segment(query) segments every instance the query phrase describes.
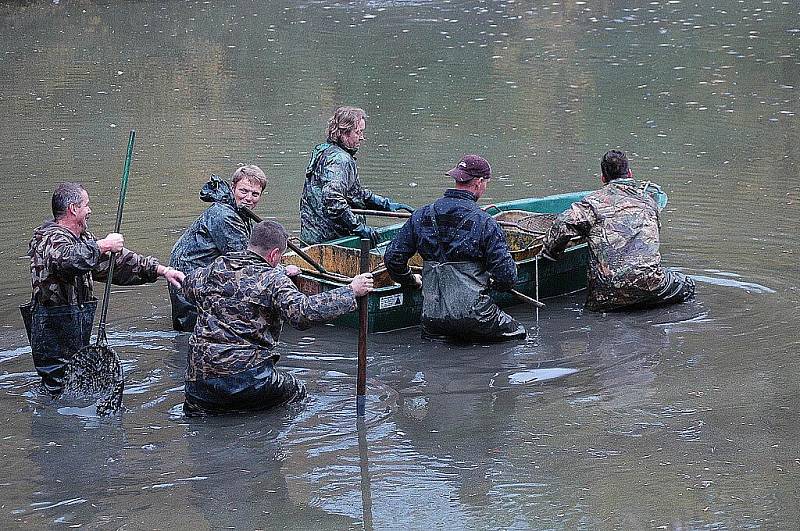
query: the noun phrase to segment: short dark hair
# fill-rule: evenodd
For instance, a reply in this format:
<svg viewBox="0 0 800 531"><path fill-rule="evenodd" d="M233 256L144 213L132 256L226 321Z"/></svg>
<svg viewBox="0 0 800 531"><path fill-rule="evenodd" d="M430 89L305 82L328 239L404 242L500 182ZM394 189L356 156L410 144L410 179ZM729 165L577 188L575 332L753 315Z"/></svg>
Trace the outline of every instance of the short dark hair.
<svg viewBox="0 0 800 531"><path fill-rule="evenodd" d="M63 217L67 212L70 205L75 204L80 204L82 199L82 193L86 191L82 184L74 182L63 182L58 184L52 195L51 206L54 219L57 220Z"/></svg>
<svg viewBox="0 0 800 531"><path fill-rule="evenodd" d="M260 253L266 253L275 248L285 250L287 246L288 234L284 227L280 223L270 220L265 220L258 223L253 227L249 241L249 247L253 250Z"/></svg>
<svg viewBox="0 0 800 531"><path fill-rule="evenodd" d="M610 150L603 155L601 162L601 168L602 174L609 181L614 179L627 177L629 168L628 160L625 153L619 150Z"/></svg>

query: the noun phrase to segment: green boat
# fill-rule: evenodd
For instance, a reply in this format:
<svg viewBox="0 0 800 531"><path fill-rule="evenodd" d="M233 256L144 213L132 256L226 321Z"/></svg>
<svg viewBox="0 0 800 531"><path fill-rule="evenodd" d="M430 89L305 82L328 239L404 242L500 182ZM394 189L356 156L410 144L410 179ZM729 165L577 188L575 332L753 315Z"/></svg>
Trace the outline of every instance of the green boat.
<svg viewBox="0 0 800 531"><path fill-rule="evenodd" d="M537 258L545 232L556 216L590 192L576 192L537 198L529 198L499 203L483 208L501 222L511 251L518 268L518 282L515 289L525 295L538 299L546 299L585 288L588 259L588 249L585 243L577 241L568 247L563 258L555 262ZM381 332L419 325L422 303L421 291L393 283L383 265L382 255L392 238L403 224L399 223L379 228L380 244L370 252L370 270L374 272L375 288L368 296L368 319L370 332ZM335 240L328 243L303 247L303 251L327 272L322 273L311 267L307 261L293 252L287 252L282 263L297 265L303 272L295 279L299 289L310 296L348 284L350 278L359 272L360 263L359 238L352 236ZM492 296L502 308L523 303L519 297L507 292L492 292ZM359 322L357 311L333 321L335 324L358 328ZM422 267L421 256L415 255L409 264L413 267Z"/></svg>

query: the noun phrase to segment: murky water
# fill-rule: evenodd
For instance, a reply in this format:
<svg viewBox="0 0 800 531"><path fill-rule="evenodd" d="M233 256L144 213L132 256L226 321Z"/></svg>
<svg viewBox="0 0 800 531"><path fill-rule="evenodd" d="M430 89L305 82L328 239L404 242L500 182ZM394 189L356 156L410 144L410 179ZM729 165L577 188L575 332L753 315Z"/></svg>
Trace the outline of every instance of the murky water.
<svg viewBox="0 0 800 531"><path fill-rule="evenodd" d="M509 528L797 528L800 461L798 328L800 9L794 1L433 2L101 2L56 0L0 3L0 187L5 213L0 248L6 266L0 306L0 525L159 528ZM273 179L258 211L298 230L297 201L307 157L335 105L362 105L370 114L366 142L358 161L366 185L416 206L433 200L449 182L442 174L466 152L482 153L496 172L485 202L595 188L600 154L613 146L628 150L636 176L660 183L670 196L662 235L664 260L698 278L697 301L677 307L625 316L582 313L582 294L551 300L541 313L519 306L511 310L532 332L526 343L461 348L421 341L417 329L371 335L367 417L358 427L355 412L356 332L327 326L282 336L282 362L308 384L312 397L302 407L249 416L196 420L181 416L187 336L170 333L169 304L163 284L112 290L109 341L123 359L128 380L124 415L111 421L94 418L78 405L50 401L35 394L36 379L16 306L29 296L26 244L33 228L47 215L53 185L64 178L85 181L92 195L94 232L111 230L128 129L138 129L123 230L128 246L165 259L179 233L203 208L196 194L211 172L228 176L239 163L259 163Z"/></svg>

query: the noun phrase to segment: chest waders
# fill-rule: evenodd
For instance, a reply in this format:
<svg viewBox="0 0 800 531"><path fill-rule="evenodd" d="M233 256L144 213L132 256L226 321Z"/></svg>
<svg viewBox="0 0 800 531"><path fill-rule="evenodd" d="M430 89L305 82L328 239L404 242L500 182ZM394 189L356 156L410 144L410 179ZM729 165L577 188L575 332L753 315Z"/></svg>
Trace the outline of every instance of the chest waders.
<svg viewBox="0 0 800 531"><path fill-rule="evenodd" d="M501 310L488 294L489 290L490 276L479 264L472 262L456 262L448 261L442 250L441 244L436 247L437 260L425 260L422 274L423 278L422 289L423 296L422 325L425 332L429 334L445 335L459 340L502 339L504 335L518 331L519 325L511 316ZM440 243L441 239L436 219L437 211L432 204L432 225L436 242ZM459 231L472 216L466 216L454 230Z"/></svg>
<svg viewBox="0 0 800 531"><path fill-rule="evenodd" d="M73 355L89 344L91 336L91 330L98 300L94 299L74 305L47 307L40 304L34 300L20 307L31 347L32 355L35 367L47 391L53 394L58 394L63 390L66 367Z"/></svg>

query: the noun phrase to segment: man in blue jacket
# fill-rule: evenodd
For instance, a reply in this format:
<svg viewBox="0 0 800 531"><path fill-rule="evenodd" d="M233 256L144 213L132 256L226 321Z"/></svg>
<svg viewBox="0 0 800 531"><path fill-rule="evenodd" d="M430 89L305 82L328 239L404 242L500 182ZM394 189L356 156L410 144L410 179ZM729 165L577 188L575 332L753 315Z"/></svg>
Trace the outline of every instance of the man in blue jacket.
<svg viewBox="0 0 800 531"><path fill-rule="evenodd" d="M257 165L246 165L236 169L231 177L232 186L216 175L212 175L211 180L203 186L199 196L202 201L212 203L187 229L174 246L171 253L170 266L188 274L199 268L207 266L220 256L233 251L242 251L247 248L252 226L252 220L239 209L243 206L253 210L259 202L267 182L266 175ZM174 330L192 332L198 315L193 305L187 302L179 288L170 287L170 296L172 308L173 326Z"/></svg>
<svg viewBox="0 0 800 531"><path fill-rule="evenodd" d="M497 306L488 294L490 288L501 291L509 290L515 285L517 278L516 266L509 252L503 232L495 220L477 206L477 200L485 193L491 174L490 164L478 155L466 155L454 168L446 173L455 180L455 188L447 190L442 198L417 210L394 238L384 256L384 262L392 278L403 285L422 285L423 294L422 327L425 336L445 336L452 339L470 341L494 341L525 338L525 328ZM422 276L412 273L407 262L418 251L424 261Z"/></svg>

